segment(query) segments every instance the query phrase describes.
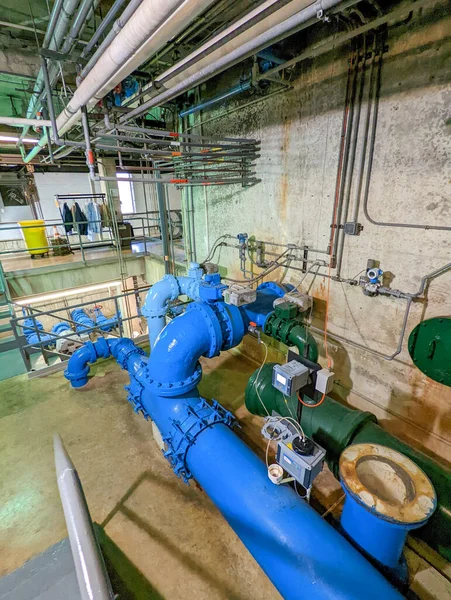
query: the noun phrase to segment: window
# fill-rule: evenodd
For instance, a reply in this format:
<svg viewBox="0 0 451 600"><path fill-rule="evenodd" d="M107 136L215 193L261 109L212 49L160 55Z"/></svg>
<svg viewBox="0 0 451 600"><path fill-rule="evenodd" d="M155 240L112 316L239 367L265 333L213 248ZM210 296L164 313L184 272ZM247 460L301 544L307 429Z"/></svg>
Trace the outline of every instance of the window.
<svg viewBox="0 0 451 600"><path fill-rule="evenodd" d="M131 174L127 173L117 173L118 180L118 186L121 209L121 212L124 214L132 213L136 212L135 203L134 192L132 178Z"/></svg>

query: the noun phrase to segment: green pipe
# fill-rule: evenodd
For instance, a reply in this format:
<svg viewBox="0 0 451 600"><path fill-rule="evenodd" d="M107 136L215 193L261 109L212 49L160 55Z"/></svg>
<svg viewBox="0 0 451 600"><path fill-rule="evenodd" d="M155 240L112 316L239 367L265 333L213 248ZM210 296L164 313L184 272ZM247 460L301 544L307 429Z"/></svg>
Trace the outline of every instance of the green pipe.
<svg viewBox="0 0 451 600"><path fill-rule="evenodd" d="M47 145L48 141L48 137L45 133L40 139L39 141L29 153L25 156L23 156L23 160L25 164L29 162L40 152L43 147Z"/></svg>
<svg viewBox="0 0 451 600"><path fill-rule="evenodd" d="M354 443L377 443L394 449L409 457L427 474L435 488L437 495L437 509L426 525L411 534L425 541L447 560L451 561L451 471L425 454L411 447L379 426L375 415L345 406L326 396L321 405L315 408L302 407L301 425L306 435L311 437L325 449L328 464L334 474L338 479L338 461L341 453L348 446ZM257 380L258 369L250 378L245 393L245 403L249 412L262 416L270 415L273 410L284 416L296 416L298 401L296 396L285 400L282 394L272 386L272 371L275 363L267 363L262 369Z"/></svg>
<svg viewBox="0 0 451 600"><path fill-rule="evenodd" d="M318 351L316 341L302 324L302 319L298 307L294 304L290 302L285 302L276 306L274 312L270 314L266 320L264 327L264 333L289 346L294 346L299 350L299 355L309 359L309 361L316 362L318 358Z"/></svg>

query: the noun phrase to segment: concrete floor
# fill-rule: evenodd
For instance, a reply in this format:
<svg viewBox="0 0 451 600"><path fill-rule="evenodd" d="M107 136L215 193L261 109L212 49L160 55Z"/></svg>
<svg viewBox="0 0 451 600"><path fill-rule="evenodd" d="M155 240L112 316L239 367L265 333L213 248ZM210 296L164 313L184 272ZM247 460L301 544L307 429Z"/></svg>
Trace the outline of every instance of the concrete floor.
<svg viewBox="0 0 451 600"><path fill-rule="evenodd" d="M177 479L152 438L151 425L133 412L126 401L124 387L129 377L110 359L94 365L88 386L78 391L72 390L61 372L31 380L23 375L0 382L0 577L11 572L66 537L67 533L54 472L52 436L55 431L61 435L80 476L93 520L103 527L108 543L101 544L108 560L124 571L125 563L131 566L115 584L123 599L191 599L279 600L280 596L206 495L192 482L189 487ZM265 446L260 435L261 419L249 414L243 405L245 385L255 366L236 354L223 353L219 358L203 360L204 376L200 386L201 395L216 399L236 414L242 426L241 434L252 447L263 455ZM433 567L436 560L427 548L418 548L418 542L413 551L411 544L406 553L415 597L427 600L447 600L451 598L451 573L441 560ZM315 481L311 503L319 510L332 504L342 496L341 487L326 467ZM131 578L139 584L134 592L120 587ZM340 504L333 512L336 517L341 509Z"/></svg>
<svg viewBox="0 0 451 600"><path fill-rule="evenodd" d="M134 413L126 401L123 385L127 383L127 375L113 361L105 361L91 369L96 375L82 391L72 391L61 373L30 381L23 375L0 383L0 468L2 483L0 491L0 575L7 574L67 535L54 472L52 441L53 432L60 432L82 481L93 520L104 525L106 533L125 554L163 598L230 599L261 599L274 600L280 597L266 577L204 493L194 485L188 486L176 478L152 438L150 424ZM202 384L202 392L225 403L241 404L246 381L254 367L227 353L218 360L222 363L221 372L213 370L216 361L209 361Z"/></svg>

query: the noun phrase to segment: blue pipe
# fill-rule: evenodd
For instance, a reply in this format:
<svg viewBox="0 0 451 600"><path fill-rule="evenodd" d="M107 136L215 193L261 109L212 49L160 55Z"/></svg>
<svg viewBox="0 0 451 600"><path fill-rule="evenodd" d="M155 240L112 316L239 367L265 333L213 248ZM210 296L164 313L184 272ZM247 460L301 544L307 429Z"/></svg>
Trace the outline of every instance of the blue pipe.
<svg viewBox="0 0 451 600"><path fill-rule="evenodd" d="M199 396L197 385L201 377L201 369L198 361L201 356L212 357L240 342L249 323L245 312L221 302L203 303L194 302L188 306L184 314L173 319L160 334L148 361L130 339L100 340L77 351L69 361L66 374L73 386L87 381L87 364L110 352L130 374L129 399L135 409L152 418L163 436L167 447L165 454L177 474L187 480L194 477L208 494L285 599L290 600L308 597L323 600L379 599L398 600L402 598L380 573L344 538L321 518L308 504L298 498L291 487L273 485L268 479L266 467L232 430L234 417L214 401L211 405Z"/></svg>
<svg viewBox="0 0 451 600"><path fill-rule="evenodd" d="M219 285L216 281L212 284L202 278L202 271L196 263L190 263L189 276L180 276L166 275L159 281L152 286L147 295L142 308L142 315L147 318L149 334L150 347L153 348L160 333L166 325L165 317L168 310L168 303L175 300L181 295L185 295L194 301L198 301L205 298L205 290L207 289L212 292L211 300L217 300L222 298L222 291L225 286Z"/></svg>
<svg viewBox="0 0 451 600"><path fill-rule="evenodd" d="M251 79L247 79L249 80L243 81L226 91L219 94L214 97L199 104L193 106L185 110L180 112L179 115L182 118L191 114L198 112L215 104L229 98L248 90L252 87L252 83Z"/></svg>
<svg viewBox="0 0 451 600"><path fill-rule="evenodd" d="M94 321L90 318L84 310L79 308L72 311L71 314L71 318L76 324L76 332L82 332L88 329L94 329L95 325Z"/></svg>
<svg viewBox="0 0 451 600"><path fill-rule="evenodd" d="M52 345L55 341L54 337L44 333L44 329L42 323L36 319L29 318L24 320L22 325L23 333L25 337L28 344L41 344L45 347ZM43 333L37 333L36 329Z"/></svg>
<svg viewBox="0 0 451 600"><path fill-rule="evenodd" d="M72 331L71 327L70 327L69 323L62 321L57 323L52 327L52 333L59 335L66 331Z"/></svg>
<svg viewBox="0 0 451 600"><path fill-rule="evenodd" d="M120 310L118 310L117 314L111 318L107 318L103 313L100 307L94 307L94 312L96 324L101 331L105 332L109 332L113 329L118 327L118 323L121 316Z"/></svg>
<svg viewBox="0 0 451 600"><path fill-rule="evenodd" d="M255 302L240 307L243 317L249 322L253 322L263 329L265 323L268 317L274 310L274 301L283 296L294 287L291 285L284 285L273 282L267 282L260 284L257 288L257 298Z"/></svg>

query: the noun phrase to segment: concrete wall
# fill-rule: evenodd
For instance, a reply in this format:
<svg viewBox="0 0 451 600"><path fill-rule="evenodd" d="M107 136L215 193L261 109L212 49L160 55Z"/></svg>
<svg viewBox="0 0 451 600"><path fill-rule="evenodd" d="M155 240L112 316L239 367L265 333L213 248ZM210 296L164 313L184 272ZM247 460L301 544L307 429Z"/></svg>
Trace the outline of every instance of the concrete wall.
<svg viewBox="0 0 451 600"><path fill-rule="evenodd" d="M336 180L349 51L348 46L301 66L290 91L224 115L223 109L204 115L204 133L248 136L261 139L261 157L257 162L257 174L262 182L251 188L228 187L208 188L205 202L204 189L195 194L195 223L198 260L207 255L207 244L226 232L233 234L244 231L261 239L284 243L307 244L317 249L326 249L329 239ZM451 129L448 122L451 97L449 64L451 20L437 20L425 12L422 19L390 30L382 74L380 108L369 199L371 215L380 220L450 225ZM451 459L451 436L450 417L451 389L429 379L413 366L404 341L402 354L391 363L347 343L337 344L330 340L329 349L337 379L333 395L354 406L374 412L387 428L446 459ZM365 228L359 237L346 236L342 277L352 278L365 268L368 257L379 260L382 268L391 274L391 286L409 292L417 292L421 277L450 261L450 233L380 227L369 224L361 209L359 219ZM390 355L397 345L405 307L404 300L364 296L360 287L332 281L330 285L329 331ZM451 272L430 283L427 301L414 304L408 323L407 336L417 323L437 315L449 315L451 310ZM328 279L318 276L313 283L312 292L315 299L313 322L320 327L324 325ZM241 279L237 250L223 248L220 262L227 274ZM299 278L290 271L284 280L298 282ZM321 362L326 363L324 347L320 339Z"/></svg>

